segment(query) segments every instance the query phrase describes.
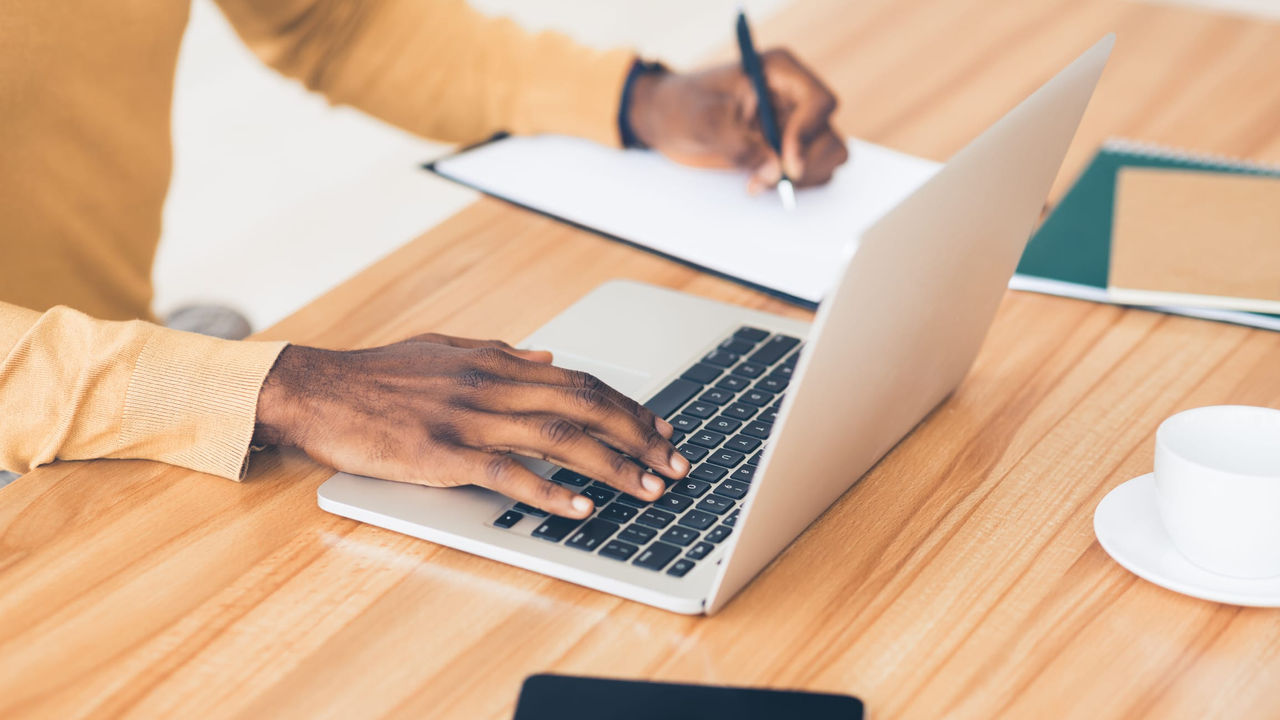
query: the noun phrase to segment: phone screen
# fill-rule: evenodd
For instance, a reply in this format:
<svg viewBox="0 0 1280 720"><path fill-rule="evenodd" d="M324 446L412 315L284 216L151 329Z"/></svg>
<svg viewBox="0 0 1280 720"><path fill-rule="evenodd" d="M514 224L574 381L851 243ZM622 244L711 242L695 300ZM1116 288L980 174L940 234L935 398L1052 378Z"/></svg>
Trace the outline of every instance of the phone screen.
<svg viewBox="0 0 1280 720"><path fill-rule="evenodd" d="M803 718L807 720L862 720L864 704L854 696L756 688L662 683L544 674L526 678L516 709L515 720L751 720Z"/></svg>

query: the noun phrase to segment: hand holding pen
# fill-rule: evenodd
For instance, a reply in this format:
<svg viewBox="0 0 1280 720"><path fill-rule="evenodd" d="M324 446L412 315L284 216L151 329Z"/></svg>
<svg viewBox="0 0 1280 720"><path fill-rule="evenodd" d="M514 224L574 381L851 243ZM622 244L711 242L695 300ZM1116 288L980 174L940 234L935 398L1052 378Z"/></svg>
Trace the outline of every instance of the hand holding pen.
<svg viewBox="0 0 1280 720"><path fill-rule="evenodd" d="M749 172L748 190L755 193L777 186L784 176L799 188L828 183L836 169L849 158L843 139L831 126L831 116L837 106L834 94L817 76L786 49L771 49L756 55L767 86L768 104L772 106L776 141L771 142L762 123L760 94L740 61L689 73L674 73L658 68L636 79L631 91L627 121L640 142L678 162L699 167L736 168Z"/></svg>

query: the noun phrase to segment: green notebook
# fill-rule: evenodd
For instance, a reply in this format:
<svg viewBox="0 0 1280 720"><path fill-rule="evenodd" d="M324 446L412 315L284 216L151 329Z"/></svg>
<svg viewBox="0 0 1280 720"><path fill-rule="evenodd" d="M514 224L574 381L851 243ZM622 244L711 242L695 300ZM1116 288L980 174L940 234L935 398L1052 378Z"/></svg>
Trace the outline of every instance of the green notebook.
<svg viewBox="0 0 1280 720"><path fill-rule="evenodd" d="M1225 158L1200 155L1123 140L1108 140L1050 215L1031 238L1010 284L1011 288L1106 302L1111 302L1107 289L1110 254L1113 202L1117 173L1123 167L1146 167L1261 175L1280 177L1280 167ZM1280 315L1179 306L1151 308L1161 311L1276 330L1280 330Z"/></svg>

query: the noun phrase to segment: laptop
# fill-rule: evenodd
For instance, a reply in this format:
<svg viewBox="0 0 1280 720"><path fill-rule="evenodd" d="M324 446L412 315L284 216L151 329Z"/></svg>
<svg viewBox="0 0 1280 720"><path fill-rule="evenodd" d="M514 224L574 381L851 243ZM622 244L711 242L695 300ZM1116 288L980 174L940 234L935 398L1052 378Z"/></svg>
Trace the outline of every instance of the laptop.
<svg viewBox="0 0 1280 720"><path fill-rule="evenodd" d="M865 232L811 324L631 281L613 281L597 287L520 344L553 351L558 364L591 372L669 420L677 430L677 448L691 460L692 472L651 504L540 460L521 459L537 472L595 500L597 510L585 521L551 516L482 488L432 488L337 473L318 489L318 503L324 510L675 612L713 615L958 386L973 362L1113 46L1110 34L959 152L928 181Z"/></svg>

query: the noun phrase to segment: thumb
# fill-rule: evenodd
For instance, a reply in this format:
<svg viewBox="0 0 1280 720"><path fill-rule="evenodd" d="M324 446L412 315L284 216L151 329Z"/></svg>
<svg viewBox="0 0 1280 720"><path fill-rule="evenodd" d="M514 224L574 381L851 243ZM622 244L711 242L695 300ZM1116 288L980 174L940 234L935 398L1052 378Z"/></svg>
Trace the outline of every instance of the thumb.
<svg viewBox="0 0 1280 720"><path fill-rule="evenodd" d="M753 171L748 181L748 192L754 195L774 186L781 180L782 168L776 155L770 153L767 159Z"/></svg>

